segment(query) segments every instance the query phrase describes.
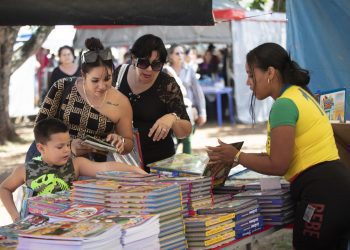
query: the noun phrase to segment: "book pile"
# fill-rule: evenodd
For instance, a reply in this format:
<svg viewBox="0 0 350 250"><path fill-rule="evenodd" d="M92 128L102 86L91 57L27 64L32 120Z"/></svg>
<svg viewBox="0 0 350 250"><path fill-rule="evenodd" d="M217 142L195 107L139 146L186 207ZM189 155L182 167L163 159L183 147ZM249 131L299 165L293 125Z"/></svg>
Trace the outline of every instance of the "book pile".
<svg viewBox="0 0 350 250"><path fill-rule="evenodd" d="M135 249L152 250L160 248L158 236L159 234L159 215L121 215L114 213L112 214L108 214L108 219L113 221L121 226L121 237L120 241L123 247L123 250L131 250ZM96 220L106 215L95 216Z"/></svg>
<svg viewBox="0 0 350 250"><path fill-rule="evenodd" d="M109 191L116 191L122 186L119 182L112 180L102 180L90 179L88 180L81 180L73 182L73 187L71 195L71 198L74 202L100 205L104 206L105 200L105 194Z"/></svg>
<svg viewBox="0 0 350 250"><path fill-rule="evenodd" d="M186 217L195 215L196 211L199 207L211 205L213 203L212 196L212 192L211 187L212 181L211 177L198 176L194 177L162 177L155 181L172 183L179 184L182 196L183 216Z"/></svg>
<svg viewBox="0 0 350 250"><path fill-rule="evenodd" d="M49 194L41 196L36 196L28 198L27 202L28 210L30 214L41 214L43 215L51 213L53 214L69 209L72 204L72 202L69 197L69 193L67 192L62 193L60 192L61 193Z"/></svg>
<svg viewBox="0 0 350 250"><path fill-rule="evenodd" d="M23 231L19 234L18 241L18 245L17 249L51 249L49 250L61 249L123 249L120 243L121 231L121 227L108 218L108 216L100 216L97 218L92 217L86 220L78 222L59 222L47 224L37 228Z"/></svg>
<svg viewBox="0 0 350 250"><path fill-rule="evenodd" d="M236 239L238 239L251 234L262 229L264 225L263 222L263 218L260 213L260 208L257 199L245 199L243 200L231 200L219 202L212 206L206 208L198 209L198 214L212 214L231 213L235 213L235 226L234 228L236 236Z"/></svg>
<svg viewBox="0 0 350 250"><path fill-rule="evenodd" d="M184 176L201 176L203 173L209 161L209 157L206 155L196 155L181 153L173 156L147 165L151 170L151 172L173 177Z"/></svg>
<svg viewBox="0 0 350 250"><path fill-rule="evenodd" d="M154 180L156 181L159 179L159 175L155 174L147 174L147 175L129 172L113 171L100 171L96 173L96 178L99 179L104 179L115 180L119 182L132 182L130 183L138 182L142 182Z"/></svg>
<svg viewBox="0 0 350 250"><path fill-rule="evenodd" d="M222 186L225 182L231 170L235 165L229 164L215 163L209 164L209 158L206 154L199 155L180 153L173 156L147 165L150 168L151 172L169 176L173 177L182 176L203 176L212 177L212 186ZM230 144L234 147L240 150L244 142L237 142Z"/></svg>
<svg viewBox="0 0 350 250"><path fill-rule="evenodd" d="M121 186L116 192L107 192L105 195L105 206L107 211L119 213L120 215L131 214L159 214L160 230L159 238L161 249L187 248L184 232L184 228L182 212L181 197L179 186L171 183L153 182L147 182L125 183L120 182Z"/></svg>
<svg viewBox="0 0 350 250"><path fill-rule="evenodd" d="M287 224L293 221L294 212L294 206L290 195L290 191L286 189L276 189L272 190L263 190L265 191L257 190L250 190L234 195L234 199L250 199L254 198L258 199L258 203L259 203L265 226L266 225L282 225Z"/></svg>
<svg viewBox="0 0 350 250"><path fill-rule="evenodd" d="M236 217L234 213L229 213L227 214L197 215L193 217L185 218L186 232L186 238L188 243L189 249L209 249L214 248L234 240L235 238L235 233L233 229L236 223L232 220Z"/></svg>
<svg viewBox="0 0 350 250"><path fill-rule="evenodd" d="M18 243L17 238L18 240L18 235L21 231L38 227L47 223L49 219L48 217L40 215L32 215L30 214L23 219L2 227L0 227L0 249L2 249L2 247L16 247Z"/></svg>

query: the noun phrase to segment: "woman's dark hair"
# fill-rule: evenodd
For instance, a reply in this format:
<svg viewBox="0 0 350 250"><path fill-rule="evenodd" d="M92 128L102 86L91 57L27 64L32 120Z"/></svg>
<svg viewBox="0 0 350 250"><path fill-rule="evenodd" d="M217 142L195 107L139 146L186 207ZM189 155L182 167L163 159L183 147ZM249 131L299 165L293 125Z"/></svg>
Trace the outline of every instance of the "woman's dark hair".
<svg viewBox="0 0 350 250"><path fill-rule="evenodd" d="M63 50L65 49L70 50L71 54L72 53L74 60L76 57L74 52L74 48L70 46L66 45L65 45L61 47L60 47L58 51L58 56L60 57Z"/></svg>
<svg viewBox="0 0 350 250"><path fill-rule="evenodd" d="M158 37L152 34L147 34L138 38L134 43L130 51L135 58L148 58L152 55L152 51L157 51L159 56L159 60L163 63L165 63L167 58L167 51L161 38Z"/></svg>
<svg viewBox="0 0 350 250"><path fill-rule="evenodd" d="M256 83L254 71L254 66L264 71L268 71L268 67L274 67L281 74L283 84L290 83L288 84L296 85L301 87L307 91L312 95L311 91L307 87L310 80L309 71L301 68L295 61L291 60L290 56L286 50L281 46L275 43L265 43L258 46L249 52L246 57L247 64L251 71L253 76L254 88L253 93L251 98L250 111L252 118L254 124L255 120L254 108L255 100L255 89Z"/></svg>
<svg viewBox="0 0 350 250"><path fill-rule="evenodd" d="M93 68L101 66L112 69L113 72L114 68L113 59L107 60L103 60L100 55L98 55L96 61L92 62L84 62L84 60L82 60L81 67L82 72L85 74L87 73ZM104 47L99 39L94 37L90 37L92 38L87 38L85 41L85 45L88 50L86 53L91 51L95 51L97 53L100 51L104 50ZM83 55L81 56L84 56L84 52Z"/></svg>

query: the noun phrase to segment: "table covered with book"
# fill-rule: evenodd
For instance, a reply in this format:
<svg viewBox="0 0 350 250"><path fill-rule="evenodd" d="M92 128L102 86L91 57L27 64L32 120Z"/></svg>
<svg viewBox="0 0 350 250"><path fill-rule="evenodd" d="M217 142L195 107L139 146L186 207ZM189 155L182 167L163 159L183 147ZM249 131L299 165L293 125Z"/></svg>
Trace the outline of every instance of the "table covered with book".
<svg viewBox="0 0 350 250"><path fill-rule="evenodd" d="M162 161L150 165L152 172L148 175L141 175L123 172L99 172L96 179L74 181L71 192L32 197L27 200L28 216L16 223L0 228L0 246L15 246L19 249L147 249L229 249L238 244L249 244L253 239L273 232L293 221L293 206L291 202L288 186L284 182L281 189L260 191L259 183L245 183L226 180L228 173L223 176L224 168L220 173L208 170L208 159L202 155L191 155L179 154L167 160L168 170ZM172 162L181 166L174 169ZM194 173L188 170L189 166L195 169Z"/></svg>

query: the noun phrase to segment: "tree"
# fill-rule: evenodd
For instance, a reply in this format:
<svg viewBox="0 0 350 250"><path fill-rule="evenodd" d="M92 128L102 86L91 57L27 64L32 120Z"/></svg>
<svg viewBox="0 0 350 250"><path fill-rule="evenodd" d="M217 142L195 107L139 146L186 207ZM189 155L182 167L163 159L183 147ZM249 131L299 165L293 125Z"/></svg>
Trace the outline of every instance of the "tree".
<svg viewBox="0 0 350 250"><path fill-rule="evenodd" d="M19 26L0 26L0 115L1 119L0 126L0 145L5 143L7 141L15 141L19 138L15 131L15 129L10 119L9 112L9 86L11 74L17 70L22 64L39 49L54 27L52 26L43 26L33 27L33 33L30 39L21 46L15 50L14 49L18 33L21 27Z"/></svg>

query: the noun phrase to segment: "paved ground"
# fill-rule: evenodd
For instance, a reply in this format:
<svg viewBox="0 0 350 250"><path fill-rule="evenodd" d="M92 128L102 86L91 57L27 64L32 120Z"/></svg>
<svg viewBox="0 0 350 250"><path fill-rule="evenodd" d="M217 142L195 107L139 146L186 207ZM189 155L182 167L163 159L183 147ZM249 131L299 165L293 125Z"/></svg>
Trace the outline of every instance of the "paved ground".
<svg viewBox="0 0 350 250"><path fill-rule="evenodd" d="M226 123L220 129L216 123L212 122L205 125L204 127L197 129L192 141L192 146L195 153L205 153L205 146L212 146L217 145L217 138L219 138L225 142L229 143L244 140L243 150L246 152L260 152L264 151L266 138L265 133L266 133L265 124L259 124L254 126L238 124L232 126ZM15 143L10 143L4 146L0 146L0 182L2 182L11 172L16 165L24 162L25 153L33 139L32 131L33 127L33 123L25 123L27 124L18 125L17 131L21 136L23 142ZM252 245L252 249L260 250L291 249L291 230L281 230ZM11 222L9 217L0 200L0 226ZM20 192L17 192L14 196L18 201L20 198Z"/></svg>

